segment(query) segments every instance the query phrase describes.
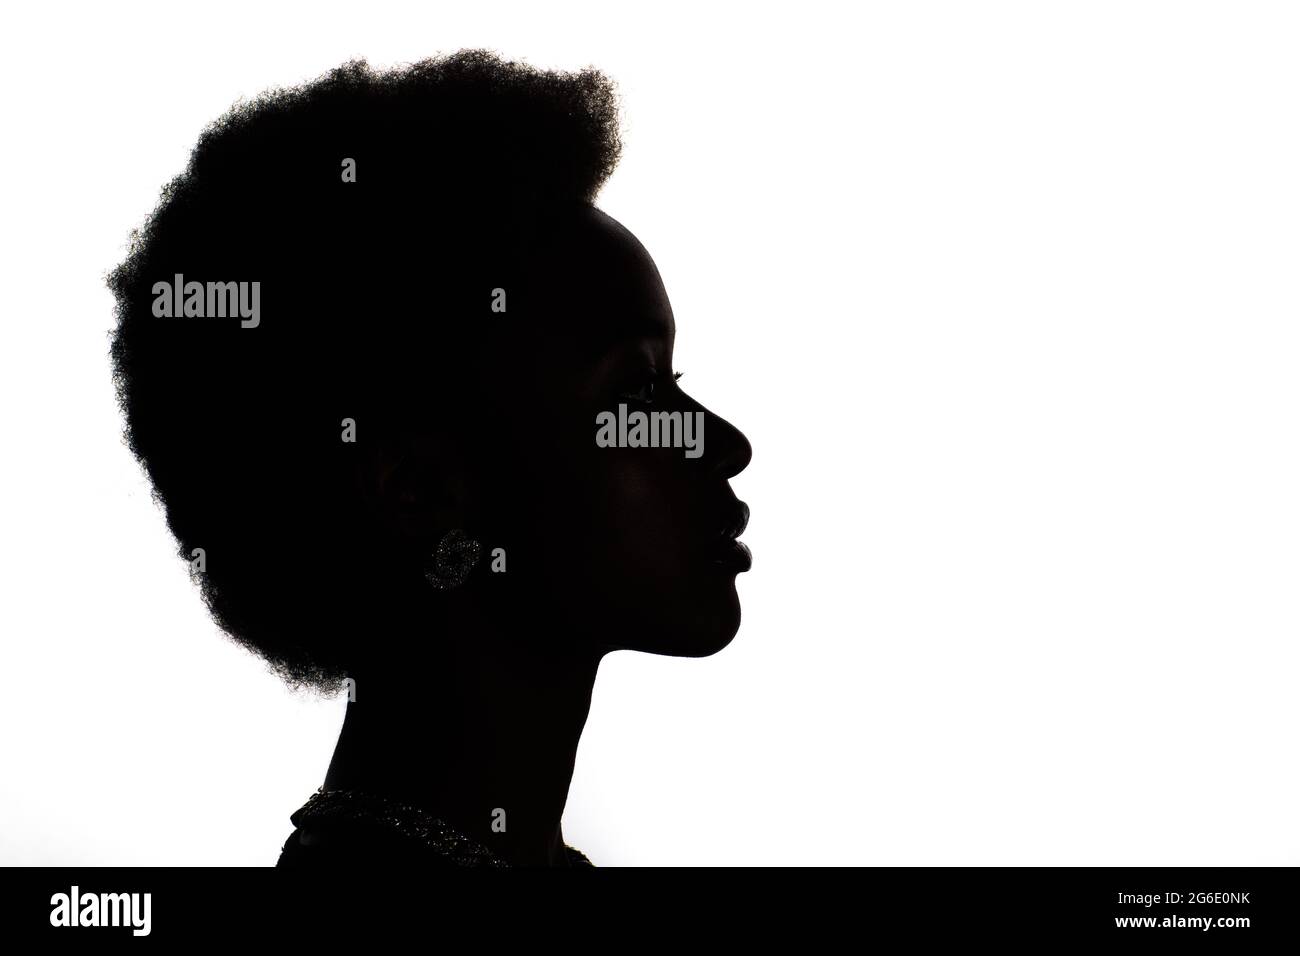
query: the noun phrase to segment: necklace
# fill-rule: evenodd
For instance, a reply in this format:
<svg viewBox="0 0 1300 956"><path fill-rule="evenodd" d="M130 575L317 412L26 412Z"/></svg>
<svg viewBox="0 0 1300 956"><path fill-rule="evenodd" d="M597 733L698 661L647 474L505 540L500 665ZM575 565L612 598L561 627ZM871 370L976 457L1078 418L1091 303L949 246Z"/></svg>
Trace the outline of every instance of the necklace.
<svg viewBox="0 0 1300 956"><path fill-rule="evenodd" d="M352 790L325 789L321 786L289 820L298 828L308 823L349 824L383 828L424 845L459 866L507 868L511 865L489 849L422 808L403 803L375 794ZM576 849L565 844L564 848L569 864L573 866L594 866L586 856Z"/></svg>

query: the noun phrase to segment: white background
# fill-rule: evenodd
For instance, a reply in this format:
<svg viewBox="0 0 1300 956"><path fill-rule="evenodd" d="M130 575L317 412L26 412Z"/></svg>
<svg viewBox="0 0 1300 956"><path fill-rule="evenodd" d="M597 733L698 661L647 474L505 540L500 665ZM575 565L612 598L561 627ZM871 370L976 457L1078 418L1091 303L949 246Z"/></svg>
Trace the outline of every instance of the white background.
<svg viewBox="0 0 1300 956"><path fill-rule="evenodd" d="M135 463L121 444L106 360L112 301L102 281L204 127L238 97L311 78L356 55L380 67L476 45L547 67L599 66L620 84L626 155L601 200L656 256L677 312L683 385L749 434L756 453L734 488L751 504L754 570L739 581L745 620L734 644L706 661L615 654L603 664L565 820L566 837L600 864L1299 864L1300 460L1300 280L1300 16L1295 5L1233 2L720 4L260 3L7 7L0 52L3 315L0 321L0 862L23 864L271 864L291 827L286 818L322 780L345 703L296 697L209 623Z"/></svg>

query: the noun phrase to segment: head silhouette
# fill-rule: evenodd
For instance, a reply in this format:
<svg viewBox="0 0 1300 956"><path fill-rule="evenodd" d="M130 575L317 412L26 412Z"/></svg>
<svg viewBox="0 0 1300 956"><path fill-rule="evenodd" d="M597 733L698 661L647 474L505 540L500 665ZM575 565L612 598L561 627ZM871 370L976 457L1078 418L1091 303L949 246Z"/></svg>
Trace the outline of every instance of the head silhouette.
<svg viewBox="0 0 1300 956"><path fill-rule="evenodd" d="M613 88L599 72L546 73L470 50L387 73L353 62L312 83L239 106L203 132L186 171L172 182L111 278L119 319L111 353L130 446L145 468L186 562L203 551L196 580L217 623L293 683L329 689L348 675L439 675L454 651L492 633L495 653L595 657L617 648L698 657L725 647L740 625L734 578L749 562L736 540L747 515L727 484L750 460L745 437L683 392L673 371L674 315L654 262L631 232L592 205L620 150Z"/></svg>

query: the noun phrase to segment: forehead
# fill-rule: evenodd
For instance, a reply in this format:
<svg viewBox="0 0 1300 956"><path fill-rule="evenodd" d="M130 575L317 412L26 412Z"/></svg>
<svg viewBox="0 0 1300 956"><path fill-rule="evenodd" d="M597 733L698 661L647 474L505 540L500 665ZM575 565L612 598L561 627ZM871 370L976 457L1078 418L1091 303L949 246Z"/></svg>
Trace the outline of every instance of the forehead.
<svg viewBox="0 0 1300 956"><path fill-rule="evenodd" d="M675 321L666 290L653 259L636 237L616 220L593 207L583 207L565 219L551 235L534 268L532 284L546 310L548 333L582 346L580 350L589 354L599 354L623 344L652 341L671 349L675 333Z"/></svg>

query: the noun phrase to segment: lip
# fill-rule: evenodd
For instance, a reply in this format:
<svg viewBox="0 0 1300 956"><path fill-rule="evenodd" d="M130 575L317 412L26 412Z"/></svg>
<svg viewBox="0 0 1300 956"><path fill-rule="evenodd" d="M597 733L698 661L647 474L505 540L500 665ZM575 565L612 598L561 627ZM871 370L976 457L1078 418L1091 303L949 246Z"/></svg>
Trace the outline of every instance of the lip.
<svg viewBox="0 0 1300 956"><path fill-rule="evenodd" d="M747 503L737 500L728 506L726 518L720 528L720 535L726 541L734 541L743 533L747 526L750 514Z"/></svg>
<svg viewBox="0 0 1300 956"><path fill-rule="evenodd" d="M748 571L752 566L752 555L747 545L737 540L728 540L723 547L714 558L714 564L730 572L737 573Z"/></svg>
<svg viewBox="0 0 1300 956"><path fill-rule="evenodd" d="M745 544L737 540L747 527L749 516L749 507L742 501L733 499L725 508L725 517L718 529L717 547L712 556L714 564L732 573L747 572L752 566L752 554Z"/></svg>

